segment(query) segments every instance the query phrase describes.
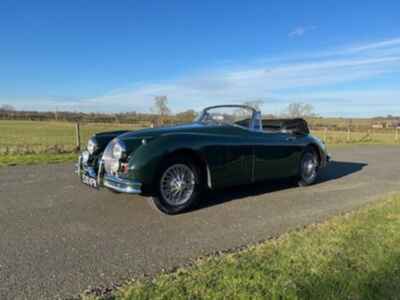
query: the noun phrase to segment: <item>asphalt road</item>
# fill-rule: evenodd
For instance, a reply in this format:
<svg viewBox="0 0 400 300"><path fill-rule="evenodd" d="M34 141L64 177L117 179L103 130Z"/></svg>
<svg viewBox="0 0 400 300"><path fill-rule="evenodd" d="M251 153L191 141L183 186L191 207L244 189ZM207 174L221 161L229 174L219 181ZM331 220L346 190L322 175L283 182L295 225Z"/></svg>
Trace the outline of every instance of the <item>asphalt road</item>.
<svg viewBox="0 0 400 300"><path fill-rule="evenodd" d="M98 192L83 186L73 174L71 164L40 166L0 168L0 299L51 299L75 296L89 286L109 285L113 282L146 274L153 274L164 268L169 269L182 264L192 258L257 242L309 223L323 220L329 216L350 210L377 199L380 195L400 190L400 146L358 146L333 149L332 153L335 161L323 172L317 185L306 188L293 188L284 183L267 183L219 191L206 196L202 207L192 212L177 216L165 216L149 206L145 198L112 193L105 190Z"/></svg>

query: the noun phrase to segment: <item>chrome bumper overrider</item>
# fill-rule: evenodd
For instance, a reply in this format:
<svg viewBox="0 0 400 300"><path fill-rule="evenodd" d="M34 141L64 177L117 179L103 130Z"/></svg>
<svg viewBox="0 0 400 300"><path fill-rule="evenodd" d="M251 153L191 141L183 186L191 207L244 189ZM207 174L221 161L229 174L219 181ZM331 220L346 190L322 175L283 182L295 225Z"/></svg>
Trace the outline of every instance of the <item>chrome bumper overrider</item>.
<svg viewBox="0 0 400 300"><path fill-rule="evenodd" d="M103 185L108 188L112 189L119 192L133 194L140 194L141 192L141 183L130 180L122 179L118 177L111 176L105 175L103 178Z"/></svg>
<svg viewBox="0 0 400 300"><path fill-rule="evenodd" d="M80 155L78 162L75 167L75 172L78 176L87 175L93 178L96 178L98 187L103 186L118 192L125 193L134 194L138 194L142 193L141 187L142 185L140 182L132 180L123 179L116 176L111 176L104 173L104 166L103 161L100 161L99 167L97 172L93 167L84 166L82 161L82 157Z"/></svg>

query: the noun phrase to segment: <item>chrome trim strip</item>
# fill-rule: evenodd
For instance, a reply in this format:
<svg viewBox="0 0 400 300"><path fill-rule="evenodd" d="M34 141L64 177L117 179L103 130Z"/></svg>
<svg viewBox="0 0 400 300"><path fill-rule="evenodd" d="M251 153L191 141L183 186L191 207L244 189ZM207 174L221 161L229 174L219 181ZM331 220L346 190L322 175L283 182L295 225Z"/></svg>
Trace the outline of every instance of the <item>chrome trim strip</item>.
<svg viewBox="0 0 400 300"><path fill-rule="evenodd" d="M141 189L142 184L139 182L130 180L122 179L118 177L106 175L103 178L103 186L122 193L136 194L140 194L142 192Z"/></svg>
<svg viewBox="0 0 400 300"><path fill-rule="evenodd" d="M103 175L104 171L104 161L102 160L100 160L98 171L97 178L97 182L98 186L101 186L102 184Z"/></svg>
<svg viewBox="0 0 400 300"><path fill-rule="evenodd" d="M213 188L212 183L211 173L209 167L207 163L206 167L207 171L207 184L209 189L212 189Z"/></svg>

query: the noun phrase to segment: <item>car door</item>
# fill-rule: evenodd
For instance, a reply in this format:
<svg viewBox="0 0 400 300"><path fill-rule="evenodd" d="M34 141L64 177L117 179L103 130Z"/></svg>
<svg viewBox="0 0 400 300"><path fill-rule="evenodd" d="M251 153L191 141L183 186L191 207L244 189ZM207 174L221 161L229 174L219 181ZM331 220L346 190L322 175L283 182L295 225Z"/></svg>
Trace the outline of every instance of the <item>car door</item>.
<svg viewBox="0 0 400 300"><path fill-rule="evenodd" d="M253 162L254 158L253 153L253 144L252 139L248 134L248 129L234 128L227 128L224 130L224 134L216 136L211 140L205 150L210 172L213 187L218 188L251 183L253 179Z"/></svg>
<svg viewBox="0 0 400 300"><path fill-rule="evenodd" d="M303 146L302 145L302 137L297 135L280 132L270 132L260 131L253 133L254 141L253 151L254 155L254 181L259 181L271 179L283 178L293 176L297 174L298 168Z"/></svg>

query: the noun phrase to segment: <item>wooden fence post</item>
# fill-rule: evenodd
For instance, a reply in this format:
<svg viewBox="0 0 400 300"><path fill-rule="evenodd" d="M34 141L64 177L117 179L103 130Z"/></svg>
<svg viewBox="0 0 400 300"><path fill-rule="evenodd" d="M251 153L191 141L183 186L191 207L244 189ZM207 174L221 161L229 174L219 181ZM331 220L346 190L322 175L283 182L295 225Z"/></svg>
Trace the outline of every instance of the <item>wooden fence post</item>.
<svg viewBox="0 0 400 300"><path fill-rule="evenodd" d="M76 150L79 151L80 151L81 147L80 138L80 126L79 122L77 122L75 127L76 131L75 129L76 134L75 132L76 142Z"/></svg>
<svg viewBox="0 0 400 300"><path fill-rule="evenodd" d="M324 141L327 142L327 137L328 129L326 126L324 129Z"/></svg>
<svg viewBox="0 0 400 300"><path fill-rule="evenodd" d="M350 127L348 127L347 134L347 142L350 142L351 140L351 131Z"/></svg>
<svg viewBox="0 0 400 300"><path fill-rule="evenodd" d="M399 127L396 127L395 140L396 142L399 141Z"/></svg>

